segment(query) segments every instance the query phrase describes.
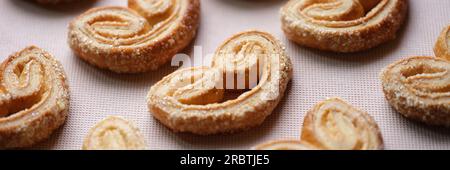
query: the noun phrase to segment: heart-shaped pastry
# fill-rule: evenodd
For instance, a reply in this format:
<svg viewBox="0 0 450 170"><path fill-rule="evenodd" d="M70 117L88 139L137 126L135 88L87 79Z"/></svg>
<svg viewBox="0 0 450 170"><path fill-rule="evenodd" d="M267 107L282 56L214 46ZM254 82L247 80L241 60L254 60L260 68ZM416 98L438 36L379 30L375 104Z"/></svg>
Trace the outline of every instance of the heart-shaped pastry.
<svg viewBox="0 0 450 170"><path fill-rule="evenodd" d="M119 7L102 7L89 10L72 21L69 27L69 44L78 57L98 67L120 73L139 73L158 69L162 65L167 63L174 55L185 48L194 39L199 22L200 14L200 0L129 0L128 3L129 8Z"/></svg>
<svg viewBox="0 0 450 170"><path fill-rule="evenodd" d="M356 108L339 98L330 98L314 106L307 114L304 120L300 141L277 141L271 142L257 146L256 149L267 150L314 150L318 149L329 150L376 150L383 149L383 141L380 130L378 126L371 116L370 117L367 113Z"/></svg>
<svg viewBox="0 0 450 170"><path fill-rule="evenodd" d="M268 33L257 31L247 31L233 36L221 45L213 58L213 63L211 67L197 67L181 69L166 77L151 88L148 94L148 107L155 118L171 129L177 132L187 132L204 135L237 131L253 127L262 123L268 115L270 115L283 96L292 75L292 65L290 59L285 53L284 48L278 40ZM225 100L223 95L240 89L246 91L234 99Z"/></svg>
<svg viewBox="0 0 450 170"><path fill-rule="evenodd" d="M355 52L369 49L395 38L397 32L405 19L407 10L407 0L291 0L281 9L282 23L282 28L289 39L301 45L322 50L338 52Z"/></svg>

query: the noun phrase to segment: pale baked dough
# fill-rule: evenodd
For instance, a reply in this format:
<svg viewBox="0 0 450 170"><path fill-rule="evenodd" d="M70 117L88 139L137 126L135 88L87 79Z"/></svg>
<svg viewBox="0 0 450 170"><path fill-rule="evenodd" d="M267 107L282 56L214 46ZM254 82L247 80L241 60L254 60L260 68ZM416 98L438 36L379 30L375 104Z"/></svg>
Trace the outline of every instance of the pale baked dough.
<svg viewBox="0 0 450 170"><path fill-rule="evenodd" d="M213 59L213 63L212 67L197 67L178 70L172 74L164 78L150 89L147 100L149 109L155 118L175 132L188 132L203 135L232 132L238 131L256 126L262 123L266 117L270 115L283 96L287 85L292 76L292 65L289 57L287 56L281 43L268 33L257 31L248 31L234 35L223 43L218 49ZM258 83L248 91L243 93L235 99L231 100L223 101L223 95L225 91L232 91L236 89L222 86L224 82L223 73L227 72L227 67L221 66L231 62L222 60L227 60L233 60L233 64L228 67L239 69L243 63L255 63L251 59L257 59L262 65L256 68L261 72ZM247 70L254 68L251 64L248 64ZM236 57L224 57L229 54ZM251 56L256 54L256 58ZM236 55L240 53L244 55Z"/></svg>
<svg viewBox="0 0 450 170"><path fill-rule="evenodd" d="M432 125L438 125L450 127L450 63L442 59L430 57L410 57L394 63L385 68L381 74L381 79L384 93L391 106L402 115L405 117Z"/></svg>
<svg viewBox="0 0 450 170"><path fill-rule="evenodd" d="M337 98L330 98L314 106L307 114L304 120L302 132L300 140L280 140L267 143L256 146L255 149L262 150L376 150L383 149L383 141L379 127L373 119L366 113L352 106L341 99Z"/></svg>
<svg viewBox="0 0 450 170"><path fill-rule="evenodd" d="M438 39L434 49L436 56L445 60L450 61L450 25L443 30Z"/></svg>
<svg viewBox="0 0 450 170"><path fill-rule="evenodd" d="M258 150L318 150L320 149L316 147L307 143L297 140L281 140L277 141L272 141L267 143L261 144L253 148L253 149Z"/></svg>
<svg viewBox="0 0 450 170"><path fill-rule="evenodd" d="M301 136L301 140L319 148L334 150L372 150L383 149L383 142L380 130L373 118L363 111L354 107L341 99L337 98L330 98L316 105L309 111L304 119L303 128Z"/></svg>
<svg viewBox="0 0 450 170"><path fill-rule="evenodd" d="M111 116L101 121L91 129L89 133L86 137L82 149L85 150L142 150L146 149L145 142L138 128L134 125L128 121L120 117Z"/></svg>
<svg viewBox="0 0 450 170"><path fill-rule="evenodd" d="M291 0L281 9L282 27L287 37L291 40L301 45L322 50L338 52L355 52L370 49L395 38L397 32L404 21L407 11L407 0Z"/></svg>
<svg viewBox="0 0 450 170"><path fill-rule="evenodd" d="M49 53L37 47L32 46L12 55L4 61L0 67L0 148L11 148L28 147L47 138L59 127L64 123L69 109L69 92L65 74L63 68L60 63L53 58Z"/></svg>
<svg viewBox="0 0 450 170"><path fill-rule="evenodd" d="M200 0L129 0L128 3L129 8L119 7L102 7L89 10L72 21L69 27L69 33L68 37L70 46L78 57L98 67L120 73L137 73L155 70L168 62L177 53L184 49L195 37L200 18Z"/></svg>

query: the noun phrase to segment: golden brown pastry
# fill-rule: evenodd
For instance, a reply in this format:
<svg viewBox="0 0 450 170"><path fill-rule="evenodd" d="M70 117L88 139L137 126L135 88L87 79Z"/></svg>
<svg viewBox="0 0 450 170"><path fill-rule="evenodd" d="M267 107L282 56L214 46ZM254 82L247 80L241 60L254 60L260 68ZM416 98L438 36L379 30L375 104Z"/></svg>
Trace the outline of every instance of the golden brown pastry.
<svg viewBox="0 0 450 170"><path fill-rule="evenodd" d="M166 77L151 88L148 94L148 107L155 118L174 131L179 132L188 132L203 135L232 132L238 131L260 125L277 105L284 94L287 85L292 75L292 65L289 57L285 54L284 47L271 35L267 33L258 31L247 31L235 35L226 41L219 47L213 59L213 63L212 67L196 67L179 70ZM246 72L251 73L250 80L246 79L240 79L241 84L256 84L256 85L236 98L231 100L224 101L224 93L236 90L232 85L229 89L225 84L223 73L227 72L227 67L232 67L237 70L242 69L242 65L247 65ZM255 60L261 66L254 66ZM231 61L220 61L222 60L233 60ZM235 56L234 58L225 55ZM223 64L230 64L224 67ZM234 77L234 72L230 77ZM242 89L246 89L242 85Z"/></svg>
<svg viewBox="0 0 450 170"><path fill-rule="evenodd" d="M117 7L104 7L92 9L83 14L72 21L69 27L69 42L70 46L77 55L84 60L98 67L120 73L137 73L155 70L167 62L177 53L186 47L194 38L199 24L200 12L200 0L129 0L128 3L129 8Z"/></svg>
<svg viewBox="0 0 450 170"><path fill-rule="evenodd" d="M367 113L356 108L338 98L330 98L314 106L307 114L304 120L301 138L302 141L310 144L319 148L334 150L370 150L383 149L383 142L380 130L375 121Z"/></svg>
<svg viewBox="0 0 450 170"><path fill-rule="evenodd" d="M255 150L316 150L320 149L316 147L304 142L297 140L280 140L278 141L274 141L258 145L259 146L254 147Z"/></svg>
<svg viewBox="0 0 450 170"><path fill-rule="evenodd" d="M374 120L366 113L352 106L341 99L337 98L330 98L314 106L307 114L304 120L301 138L299 141L286 140L274 141L254 147L259 150L333 150L376 150L383 149L383 140L378 126Z"/></svg>
<svg viewBox="0 0 450 170"><path fill-rule="evenodd" d="M355 52L369 49L395 38L397 32L405 19L407 10L407 0L291 0L281 9L282 23L282 28L289 39L301 45L322 50L337 52Z"/></svg>
<svg viewBox="0 0 450 170"><path fill-rule="evenodd" d="M430 57L412 57L398 61L385 68L381 75L381 79L383 88L386 98L394 109L407 118L423 122L427 124L434 125L450 126L450 63L441 59Z"/></svg>
<svg viewBox="0 0 450 170"><path fill-rule="evenodd" d="M445 60L450 61L450 25L444 29L439 37L434 49L436 56Z"/></svg>
<svg viewBox="0 0 450 170"><path fill-rule="evenodd" d="M122 118L114 116L112 116L103 120L96 125L91 129L84 142L82 149L85 150L142 150L146 149L145 141L140 133L139 129L134 126L133 124Z"/></svg>
<svg viewBox="0 0 450 170"><path fill-rule="evenodd" d="M11 148L28 147L47 138L59 127L64 123L69 109L69 92L65 74L61 64L57 61L47 52L37 47L32 46L12 55L4 61L0 67L0 148Z"/></svg>

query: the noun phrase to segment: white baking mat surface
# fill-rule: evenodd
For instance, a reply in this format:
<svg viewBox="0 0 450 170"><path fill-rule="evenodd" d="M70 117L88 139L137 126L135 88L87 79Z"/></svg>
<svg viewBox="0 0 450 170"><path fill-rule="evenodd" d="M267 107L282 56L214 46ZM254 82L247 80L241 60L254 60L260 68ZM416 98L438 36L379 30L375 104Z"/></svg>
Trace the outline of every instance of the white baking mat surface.
<svg viewBox="0 0 450 170"><path fill-rule="evenodd" d="M132 121L141 129L149 149L247 149L265 141L279 139L299 139L304 115L313 105L327 97L338 96L363 109L376 119L382 131L386 149L450 149L450 130L425 126L406 120L392 110L384 98L378 77L380 70L392 62L408 56L423 55L433 55L433 46L440 32L446 24L450 24L450 0L410 0L409 17L396 40L369 51L349 55L328 53L301 47L287 40L280 29L279 8L288 1L282 0L202 0L202 19L200 28L194 44L202 46L204 54L213 53L223 40L238 32L250 29L257 29L270 32L285 44L294 64L294 79L290 84L285 97L270 117L260 126L244 132L231 135L199 136L173 133L153 118L147 109L145 98L150 87L162 78L176 69L169 65L155 72L137 75L120 75L97 69L76 58L67 45L67 25L75 17L91 7L113 5L126 6L126 0L100 0L94 3L86 3L79 5L72 5L58 9L50 9L22 0L0 0L0 57L1 61L11 54L31 44L37 45L55 55L63 64L68 76L71 90L70 114L65 125L48 140L35 147L39 149L80 149L84 138L90 128L99 121L109 115L120 115Z"/></svg>

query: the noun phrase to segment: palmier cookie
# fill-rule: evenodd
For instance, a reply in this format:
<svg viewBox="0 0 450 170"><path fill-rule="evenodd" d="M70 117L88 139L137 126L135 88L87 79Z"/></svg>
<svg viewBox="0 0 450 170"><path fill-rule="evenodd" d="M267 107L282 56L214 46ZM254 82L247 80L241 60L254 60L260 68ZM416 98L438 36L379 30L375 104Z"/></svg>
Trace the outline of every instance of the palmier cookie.
<svg viewBox="0 0 450 170"><path fill-rule="evenodd" d="M203 135L233 132L253 127L260 124L270 115L281 99L292 76L292 65L290 59L286 54L281 43L268 33L257 31L248 31L234 35L223 43L218 49L213 59L212 67L196 67L179 70L164 78L150 89L147 100L149 109L155 118L175 132L188 132ZM238 80L244 89L250 85L254 85L235 99L224 101L224 93L236 90L234 87L235 83L229 82L232 88L227 88L224 75L227 71L232 73L225 77L232 77L229 81L233 80L239 70L244 70L249 76L244 73L239 74L242 79ZM235 72L229 71L233 69L237 70Z"/></svg>
<svg viewBox="0 0 450 170"><path fill-rule="evenodd" d="M289 39L301 45L322 50L337 52L356 52L370 49L395 38L398 31L405 19L407 11L407 0L290 0L281 10L282 28Z"/></svg>
<svg viewBox="0 0 450 170"><path fill-rule="evenodd" d="M386 98L392 107L404 117L432 125L450 126L450 63L441 59L430 57L413 57L401 60L390 65L381 73L381 79L383 88Z"/></svg>
<svg viewBox="0 0 450 170"><path fill-rule="evenodd" d="M304 120L301 138L299 141L277 141L264 144L257 146L256 149L269 150L314 150L318 149L325 150L372 150L383 149L383 140L378 126L372 118L366 113L352 106L339 98L330 98L314 106L307 114Z"/></svg>
<svg viewBox="0 0 450 170"><path fill-rule="evenodd" d="M383 148L383 142L380 130L378 126L371 116L366 112L354 107L341 99L337 98L330 98L316 105L309 111L304 119L303 128L301 136L301 140L314 146L325 149L338 150L374 150Z"/></svg>
<svg viewBox="0 0 450 170"><path fill-rule="evenodd" d="M141 150L146 149L145 142L138 128L134 125L128 121L120 117L112 116L103 120L93 127L85 139L82 149L85 150Z"/></svg>
<svg viewBox="0 0 450 170"><path fill-rule="evenodd" d="M54 59L52 55L37 47L32 46L12 55L4 61L0 67L0 148L13 148L28 147L47 138L59 127L64 123L69 109L69 91L65 73L60 63Z"/></svg>
<svg viewBox="0 0 450 170"><path fill-rule="evenodd" d="M91 9L72 21L69 27L69 43L75 54L84 60L98 67L120 73L137 73L155 70L167 62L177 53L189 45L194 38L199 24L200 12L200 0L128 0L128 8L118 7L104 7Z"/></svg>
<svg viewBox="0 0 450 170"><path fill-rule="evenodd" d="M436 56L445 60L450 61L450 25L444 29L439 37L434 49Z"/></svg>

